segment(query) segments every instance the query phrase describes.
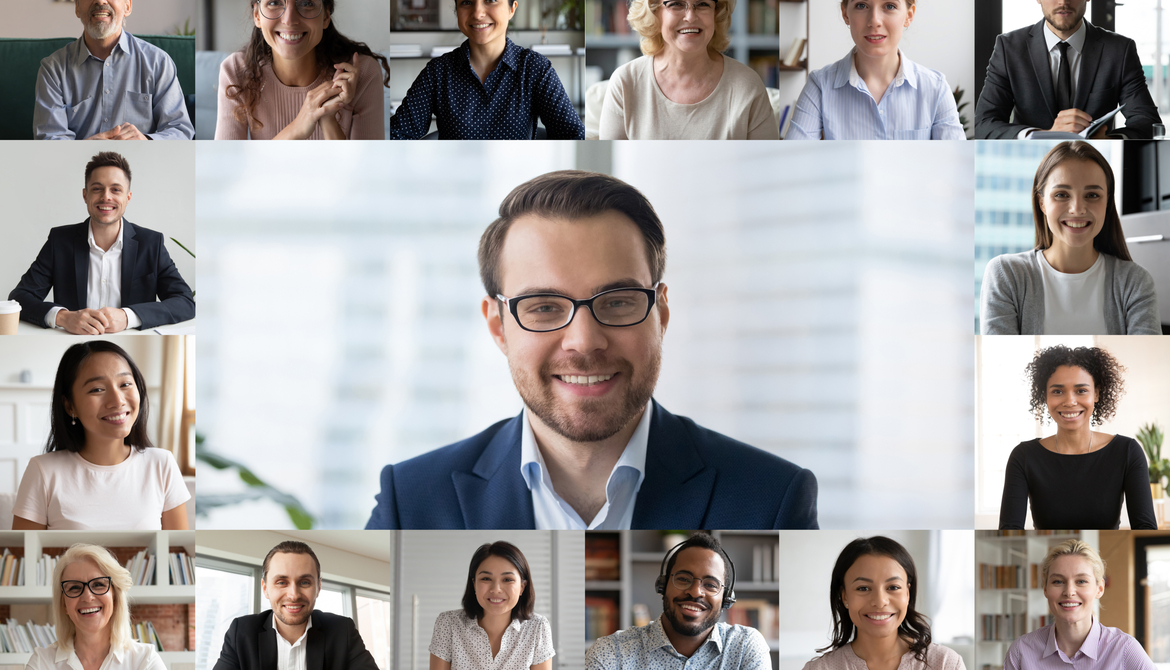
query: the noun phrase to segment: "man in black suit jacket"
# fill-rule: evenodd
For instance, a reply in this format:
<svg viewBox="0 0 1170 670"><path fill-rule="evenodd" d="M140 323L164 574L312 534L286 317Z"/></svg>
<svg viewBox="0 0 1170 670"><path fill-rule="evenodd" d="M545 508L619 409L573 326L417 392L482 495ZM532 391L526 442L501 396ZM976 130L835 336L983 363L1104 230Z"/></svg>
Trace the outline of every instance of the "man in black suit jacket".
<svg viewBox="0 0 1170 670"><path fill-rule="evenodd" d="M262 571L262 590L272 606L271 611L235 618L225 635L220 655L213 670L277 670L279 666L287 670L378 670L376 663L364 644L353 621L346 617L314 610L313 606L320 591L320 563L308 544L296 541L285 541L273 548L264 560ZM284 664L277 662L280 654L284 655Z"/></svg>
<svg viewBox="0 0 1170 670"><path fill-rule="evenodd" d="M21 318L42 327L60 327L73 334L99 334L116 332L129 328L145 329L195 318L195 306L192 292L175 267L167 251L162 234L127 222L122 215L131 198L129 165L122 156L112 152L101 152L87 166L83 195L90 217L82 223L53 228L45 245L9 297L21 303ZM54 294L53 303L44 300L51 288Z"/></svg>
<svg viewBox="0 0 1170 670"><path fill-rule="evenodd" d="M1024 139L1032 130L1050 130L1078 133L1121 103L1126 126L1110 131L1109 135L1132 139L1152 138L1152 124L1162 122L1148 89L1134 40L1089 24L1084 18L1087 0L1039 0L1046 18L1035 25L998 36L987 70L985 83L976 107L975 138L980 139ZM1069 70L1062 70L1060 50L1067 50ZM1104 128L1093 137L1104 138L1107 134ZM1067 40L1068 48L1058 45Z"/></svg>

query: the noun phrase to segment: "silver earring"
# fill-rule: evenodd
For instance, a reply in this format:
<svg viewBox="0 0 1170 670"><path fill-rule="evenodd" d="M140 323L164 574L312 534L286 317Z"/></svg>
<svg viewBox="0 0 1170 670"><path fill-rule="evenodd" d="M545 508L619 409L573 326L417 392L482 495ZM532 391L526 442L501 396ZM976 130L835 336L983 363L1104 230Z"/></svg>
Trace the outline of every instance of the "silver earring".
<svg viewBox="0 0 1170 670"><path fill-rule="evenodd" d="M71 425L75 426L76 424L76 416L72 416L71 419Z"/></svg>

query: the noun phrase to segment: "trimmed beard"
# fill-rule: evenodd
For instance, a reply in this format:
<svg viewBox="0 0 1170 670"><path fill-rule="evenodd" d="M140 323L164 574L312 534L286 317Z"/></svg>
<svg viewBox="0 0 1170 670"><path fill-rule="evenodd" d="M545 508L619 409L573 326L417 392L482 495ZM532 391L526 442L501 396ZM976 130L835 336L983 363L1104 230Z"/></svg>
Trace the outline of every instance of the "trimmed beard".
<svg viewBox="0 0 1170 670"><path fill-rule="evenodd" d="M1052 26L1054 26L1063 31L1079 27L1080 23L1084 17L1084 11L1082 11L1070 25L1066 27L1058 26L1053 19L1055 17L1051 17L1047 14L1045 14L1045 20Z"/></svg>
<svg viewBox="0 0 1170 670"><path fill-rule="evenodd" d="M721 613L719 608L711 608L703 618L693 623L684 622L674 615L678 602L704 602L690 599L678 600L673 603L668 602L664 594L663 599L663 614L675 632L688 637L697 637L715 626ZM709 603L702 603L708 606Z"/></svg>
<svg viewBox="0 0 1170 670"><path fill-rule="evenodd" d="M118 21L112 20L105 24L98 24L88 20L85 25L85 31L88 36L96 40L104 40L117 33L123 28L124 20ZM113 15L113 8L109 10Z"/></svg>
<svg viewBox="0 0 1170 670"><path fill-rule="evenodd" d="M533 378L531 374L513 365L509 357L509 365L515 385L526 405L544 424L566 439L579 443L596 442L610 438L626 427L646 409L656 385L661 366L661 347L659 342L639 378L635 377L633 367L625 360L617 361L618 374L628 379L626 390L614 408L603 414L600 408L615 401L610 398L583 398L581 412L570 412L558 401L551 388L552 382L551 363L541 365L538 378ZM597 364L605 359L589 356L575 355L558 363L564 367L584 369L602 367Z"/></svg>

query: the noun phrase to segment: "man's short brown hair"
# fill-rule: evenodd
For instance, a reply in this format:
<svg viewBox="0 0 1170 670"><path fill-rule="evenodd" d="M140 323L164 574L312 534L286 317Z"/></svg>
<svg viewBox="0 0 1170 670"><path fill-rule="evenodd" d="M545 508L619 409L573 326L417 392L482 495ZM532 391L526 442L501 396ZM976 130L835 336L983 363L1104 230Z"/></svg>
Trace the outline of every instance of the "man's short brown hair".
<svg viewBox="0 0 1170 670"><path fill-rule="evenodd" d="M644 238L652 285L660 281L664 272L666 259L664 230L656 212L643 194L625 182L605 174L573 170L562 170L541 175L513 189L500 205L498 218L490 224L481 237L478 254L481 279L488 295L493 298L502 292L499 263L506 236L511 224L520 216L533 214L548 218L578 219L598 215L608 211L616 211L626 216L638 227Z"/></svg>
<svg viewBox="0 0 1170 670"><path fill-rule="evenodd" d="M305 543L298 541L288 540L280 543L271 549L264 559L262 566L262 581L266 581L269 564L273 556L278 553L286 553L307 555L311 557L315 565L317 574L317 581L320 585L320 564L318 559L312 549Z"/></svg>
<svg viewBox="0 0 1170 670"><path fill-rule="evenodd" d="M126 176L128 187L131 180L131 171L127 160L122 156L115 152L106 151L99 153L93 157L86 167L85 176L85 183L88 187L89 180L96 169L104 167L115 167L121 169Z"/></svg>

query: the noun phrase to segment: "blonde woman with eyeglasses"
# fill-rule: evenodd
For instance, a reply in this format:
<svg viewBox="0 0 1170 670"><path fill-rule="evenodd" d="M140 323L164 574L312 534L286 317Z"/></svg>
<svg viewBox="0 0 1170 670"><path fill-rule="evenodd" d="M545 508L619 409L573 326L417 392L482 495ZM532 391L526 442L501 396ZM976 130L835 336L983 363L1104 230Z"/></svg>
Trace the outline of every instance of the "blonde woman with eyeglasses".
<svg viewBox="0 0 1170 670"><path fill-rule="evenodd" d="M25 670L167 670L153 645L133 641L127 593L132 584L130 573L118 563L107 548L90 544L74 544L60 557L52 578L53 609L57 642L49 647L35 649Z"/></svg>
<svg viewBox="0 0 1170 670"><path fill-rule="evenodd" d="M763 82L754 70L721 53L730 44L729 27L736 0L631 0L628 23L639 33L643 56L620 66L609 80L599 122L599 139L779 139L779 129Z"/></svg>

